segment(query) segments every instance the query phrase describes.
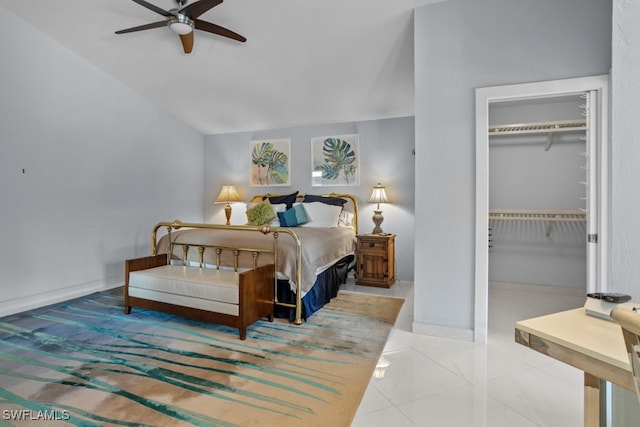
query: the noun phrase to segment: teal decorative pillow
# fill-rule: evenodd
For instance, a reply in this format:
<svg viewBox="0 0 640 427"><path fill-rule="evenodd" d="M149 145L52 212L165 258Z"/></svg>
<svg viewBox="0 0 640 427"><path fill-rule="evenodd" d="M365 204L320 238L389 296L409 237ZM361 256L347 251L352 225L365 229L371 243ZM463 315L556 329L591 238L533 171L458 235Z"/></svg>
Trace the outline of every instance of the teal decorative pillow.
<svg viewBox="0 0 640 427"><path fill-rule="evenodd" d="M259 226L267 223L276 217L272 207L270 201L267 199L246 211L247 218L250 225Z"/></svg>
<svg viewBox="0 0 640 427"><path fill-rule="evenodd" d="M303 204L297 204L292 207L284 212L280 212L277 214L280 222L280 226L285 227L295 227L302 224L306 223L308 219L307 218L305 210Z"/></svg>

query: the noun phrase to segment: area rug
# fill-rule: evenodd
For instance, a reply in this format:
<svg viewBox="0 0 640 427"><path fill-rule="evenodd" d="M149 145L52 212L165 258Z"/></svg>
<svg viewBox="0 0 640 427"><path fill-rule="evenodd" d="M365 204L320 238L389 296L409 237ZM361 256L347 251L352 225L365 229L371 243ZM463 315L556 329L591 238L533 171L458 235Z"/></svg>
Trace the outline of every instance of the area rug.
<svg viewBox="0 0 640 427"><path fill-rule="evenodd" d="M0 425L153 426L346 426L350 424L402 305L402 299L344 292L298 327L280 318L274 322L260 321L250 327L245 341L241 341L235 329L134 308L131 315L123 315L123 296L120 288L0 319Z"/></svg>

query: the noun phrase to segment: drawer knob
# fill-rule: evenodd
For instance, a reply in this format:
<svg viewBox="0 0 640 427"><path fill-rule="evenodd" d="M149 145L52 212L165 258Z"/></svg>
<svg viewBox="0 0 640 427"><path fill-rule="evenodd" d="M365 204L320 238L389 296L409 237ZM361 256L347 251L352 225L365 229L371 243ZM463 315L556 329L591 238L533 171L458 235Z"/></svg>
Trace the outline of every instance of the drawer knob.
<svg viewBox="0 0 640 427"><path fill-rule="evenodd" d="M369 245L370 249L371 248L375 247L375 243L374 242L370 242Z"/></svg>

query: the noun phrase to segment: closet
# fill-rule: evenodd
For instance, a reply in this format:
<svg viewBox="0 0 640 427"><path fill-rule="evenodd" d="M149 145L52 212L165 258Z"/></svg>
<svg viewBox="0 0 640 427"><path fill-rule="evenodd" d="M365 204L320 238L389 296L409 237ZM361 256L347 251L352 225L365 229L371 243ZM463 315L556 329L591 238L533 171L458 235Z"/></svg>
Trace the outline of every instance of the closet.
<svg viewBox="0 0 640 427"><path fill-rule="evenodd" d="M588 258L586 241L589 204L589 92L536 99L514 100L492 103L489 107L489 240L489 283L512 287L527 286L529 290L540 286L557 288L564 291L569 290L578 295L587 290Z"/></svg>
<svg viewBox="0 0 640 427"><path fill-rule="evenodd" d="M526 288L528 284L535 288L569 290L584 301L584 292L606 292L608 273L608 217L609 183L608 174L609 152L609 75L594 76L477 88L475 101L476 121L476 169L474 341L487 342L491 293L489 283L507 283L512 288ZM536 306L555 311L563 310L557 303L564 298L553 298L547 307L547 300ZM585 219L568 217L566 211L585 213ZM585 121L584 131L568 122ZM517 313L516 320L531 317L526 313Z"/></svg>

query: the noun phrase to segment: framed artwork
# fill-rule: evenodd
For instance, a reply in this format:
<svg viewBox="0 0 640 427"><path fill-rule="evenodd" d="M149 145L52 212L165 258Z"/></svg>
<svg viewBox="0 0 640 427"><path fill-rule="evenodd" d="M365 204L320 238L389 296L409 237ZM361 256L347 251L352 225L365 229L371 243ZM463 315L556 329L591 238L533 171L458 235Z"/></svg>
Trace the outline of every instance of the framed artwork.
<svg viewBox="0 0 640 427"><path fill-rule="evenodd" d="M253 187L274 186L290 186L290 171L291 143L291 139L274 139L266 140L251 141L251 145L250 180L249 185Z"/></svg>
<svg viewBox="0 0 640 427"><path fill-rule="evenodd" d="M346 135L319 137L311 138L311 148L312 186L354 186L359 185L359 135L354 134L352 135Z"/></svg>

